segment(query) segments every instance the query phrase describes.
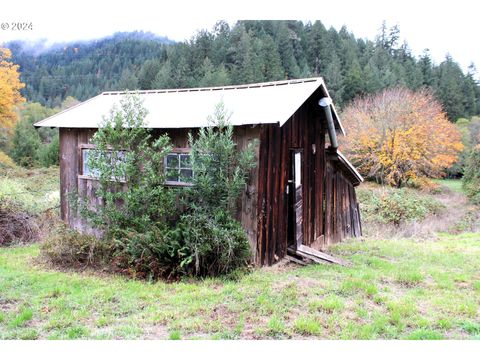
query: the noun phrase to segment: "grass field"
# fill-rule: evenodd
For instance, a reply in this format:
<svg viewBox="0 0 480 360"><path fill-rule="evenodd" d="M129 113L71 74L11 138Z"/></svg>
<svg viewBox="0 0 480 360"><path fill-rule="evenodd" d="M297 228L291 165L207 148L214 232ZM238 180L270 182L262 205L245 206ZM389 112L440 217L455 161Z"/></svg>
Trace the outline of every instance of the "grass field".
<svg viewBox="0 0 480 360"><path fill-rule="evenodd" d="M434 182L446 187L455 192L461 193L464 194L464 190L462 186L462 180L460 179L435 179Z"/></svg>
<svg viewBox="0 0 480 360"><path fill-rule="evenodd" d="M300 267L289 265L254 270L236 281L222 279L186 280L176 283L147 283L99 273L86 273L64 272L47 268L38 261L39 249L37 245L0 249L0 339L195 339L310 338L333 339L480 339L480 318L479 314L480 294L480 234L462 234L458 235L441 235L438 240L419 242L414 240L349 242L333 248L332 252L352 262L351 268L323 265Z"/></svg>
<svg viewBox="0 0 480 360"><path fill-rule="evenodd" d="M480 339L480 233L464 233L411 239L351 241L337 246L328 251L352 262L352 267L319 265L303 267L289 264L254 270L235 281L226 279L186 280L175 283L137 281L100 272L80 272L52 269L41 259L39 244L20 247L0 248L0 339L267 339L304 338L327 339ZM0 200L7 198L14 201L34 215L58 205L58 168L30 170L15 170L11 173L0 175ZM464 196L456 191L453 195L444 195L443 201L456 203L451 209L455 214L466 206ZM447 181L444 185L459 189L458 182Z"/></svg>

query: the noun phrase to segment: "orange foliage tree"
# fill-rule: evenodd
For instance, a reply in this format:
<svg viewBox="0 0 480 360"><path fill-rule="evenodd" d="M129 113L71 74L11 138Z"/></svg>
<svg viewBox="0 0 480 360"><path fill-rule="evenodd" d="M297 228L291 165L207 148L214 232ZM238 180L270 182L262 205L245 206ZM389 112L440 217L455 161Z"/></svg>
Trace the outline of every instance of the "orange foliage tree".
<svg viewBox="0 0 480 360"><path fill-rule="evenodd" d="M17 113L15 110L18 105L26 100L21 96L20 91L25 85L20 81L19 66L10 61L11 55L11 51L8 49L0 47L0 137L3 133L3 136L10 134L18 119Z"/></svg>
<svg viewBox="0 0 480 360"><path fill-rule="evenodd" d="M391 185L399 187L408 181L421 177L438 177L443 174L443 170L456 162L458 153L464 148L461 142L461 134L453 124L449 122L439 103L427 88L416 92L400 87L401 88L386 89L379 93L354 100L342 113L342 118L348 135L343 142L343 149L349 156L352 162L358 167L359 171L368 177L386 182Z"/></svg>

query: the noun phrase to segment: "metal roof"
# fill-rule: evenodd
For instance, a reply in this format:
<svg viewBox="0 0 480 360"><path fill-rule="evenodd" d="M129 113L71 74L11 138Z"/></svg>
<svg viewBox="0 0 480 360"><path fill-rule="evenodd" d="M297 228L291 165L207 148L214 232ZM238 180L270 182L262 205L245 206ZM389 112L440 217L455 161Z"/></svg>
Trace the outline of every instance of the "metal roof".
<svg viewBox="0 0 480 360"><path fill-rule="evenodd" d="M138 91L148 112L146 122L150 128L194 128L208 125L208 116L212 114L217 104L222 101L228 111L233 112L230 121L234 126L241 125L279 123L281 127L295 112L318 88L322 87L322 96L329 96L322 77L314 78L292 80L234 86L182 89L173 89ZM108 116L113 105L118 104L124 92L106 92L34 124L37 127L80 128L98 128L104 117ZM334 107L332 106L336 128L340 133L345 134Z"/></svg>

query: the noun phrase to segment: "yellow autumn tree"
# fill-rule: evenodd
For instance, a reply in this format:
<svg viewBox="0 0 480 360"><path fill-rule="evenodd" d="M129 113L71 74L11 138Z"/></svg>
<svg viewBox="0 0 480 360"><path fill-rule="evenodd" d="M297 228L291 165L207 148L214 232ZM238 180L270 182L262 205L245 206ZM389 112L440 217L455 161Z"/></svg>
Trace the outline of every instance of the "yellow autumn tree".
<svg viewBox="0 0 480 360"><path fill-rule="evenodd" d="M355 100L342 111L342 117L348 136L344 139L343 150L362 173L368 177L383 181L391 185L400 187L409 180L421 177L438 177L442 175L444 170L456 162L458 154L463 148L460 132L448 119L441 106L429 90L425 89L415 92L402 87L387 90Z"/></svg>
<svg viewBox="0 0 480 360"><path fill-rule="evenodd" d="M20 81L19 66L11 62L11 51L8 49L0 47L0 144L5 141L6 137L10 135L18 119L16 108L19 105L26 100L21 96L20 91L25 85Z"/></svg>

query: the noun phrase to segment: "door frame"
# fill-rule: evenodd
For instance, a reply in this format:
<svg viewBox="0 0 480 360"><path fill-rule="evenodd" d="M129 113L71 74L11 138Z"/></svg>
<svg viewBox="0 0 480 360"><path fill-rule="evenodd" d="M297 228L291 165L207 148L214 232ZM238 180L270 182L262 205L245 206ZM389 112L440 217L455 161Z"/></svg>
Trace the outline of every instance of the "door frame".
<svg viewBox="0 0 480 360"><path fill-rule="evenodd" d="M288 191L289 195L288 200L288 227L289 245L293 245L296 250L303 244L304 240L303 235L304 237L303 200L303 180L304 153L303 148L290 148L290 174L288 182Z"/></svg>

